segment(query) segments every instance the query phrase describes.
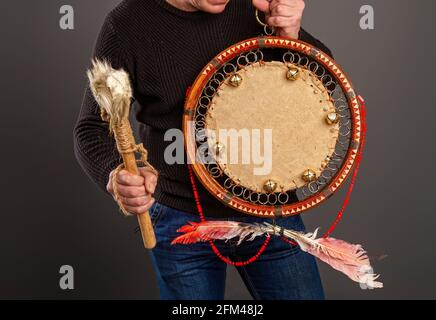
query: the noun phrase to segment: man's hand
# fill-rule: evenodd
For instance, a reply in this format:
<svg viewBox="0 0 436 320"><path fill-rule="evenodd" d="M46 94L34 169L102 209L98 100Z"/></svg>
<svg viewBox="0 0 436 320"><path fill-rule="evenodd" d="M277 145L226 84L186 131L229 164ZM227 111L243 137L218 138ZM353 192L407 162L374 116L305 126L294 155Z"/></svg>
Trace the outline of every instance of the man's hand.
<svg viewBox="0 0 436 320"><path fill-rule="evenodd" d="M134 175L124 170L120 171L116 177L114 177L114 171L111 172L107 186L108 192L114 195L113 184L113 179L115 179L116 185L120 200L124 207L129 213L137 215L145 213L153 204L156 200L152 196L155 190L157 182L157 178L156 175L146 168L138 168L141 175Z"/></svg>
<svg viewBox="0 0 436 320"><path fill-rule="evenodd" d="M270 26L275 28L277 37L278 36L289 38L298 39L303 14L305 7L304 0L253 0L253 5L259 10L265 13L266 19L266 23Z"/></svg>

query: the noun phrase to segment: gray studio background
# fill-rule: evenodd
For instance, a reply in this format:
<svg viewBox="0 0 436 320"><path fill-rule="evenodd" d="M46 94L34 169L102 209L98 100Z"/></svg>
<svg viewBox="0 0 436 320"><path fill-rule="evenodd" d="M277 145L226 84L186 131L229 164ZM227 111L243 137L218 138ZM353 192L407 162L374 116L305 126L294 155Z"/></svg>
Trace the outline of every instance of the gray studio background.
<svg viewBox="0 0 436 320"><path fill-rule="evenodd" d="M0 1L1 58L1 171L0 194L1 200L0 241L0 298L83 298L158 299L158 291L148 254L144 251L139 235L134 233L135 220L122 218L110 198L97 189L83 173L73 155L72 130L81 102L86 81L85 72L97 34L106 14L120 0L50 0L30 1ZM429 0L309 0L303 25L332 49L336 59L348 73L359 92L366 98L368 115L368 141L359 179L348 210L335 235L340 238L363 244L372 255L389 255L384 260L374 262L375 270L381 274L386 288L376 291L364 290L341 274L319 263L328 299L423 299L436 298L436 259L434 241L436 219L434 187L435 175L434 125L436 117L434 81L434 18L436 2ZM304 216L309 228L321 226L326 229L338 210L345 196L342 191L330 201ZM75 31L62 31L59 27L59 7L68 3L75 8ZM249 297L235 271L230 268L227 292L228 299L244 299ZM59 267L66 264L73 265L75 272L75 291L62 291L59 287ZM375 30L364 31L359 28L359 8L365 4L373 5L375 12Z"/></svg>

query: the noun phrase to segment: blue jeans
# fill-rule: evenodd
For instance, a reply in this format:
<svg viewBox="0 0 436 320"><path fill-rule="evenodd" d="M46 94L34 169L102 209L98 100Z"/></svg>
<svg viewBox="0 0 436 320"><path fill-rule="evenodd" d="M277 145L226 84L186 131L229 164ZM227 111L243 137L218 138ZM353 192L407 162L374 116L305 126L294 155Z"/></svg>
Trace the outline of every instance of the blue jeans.
<svg viewBox="0 0 436 320"><path fill-rule="evenodd" d="M157 246L151 252L152 259L159 283L161 299L168 300L223 300L225 292L226 269L227 265L218 258L212 250L209 243L200 243L189 245L170 245L171 241L178 236L177 229L191 221L199 221L199 216L169 208L160 204L155 204L150 211L157 239ZM295 300L324 299L323 289L315 259L298 248L282 241L279 237L273 236L265 251L255 263L237 269L253 298L257 300ZM265 237L258 237L253 242L245 241L238 246L235 241L215 241L216 245L222 254L236 261L243 261L256 254L264 241ZM294 217L276 219L277 225L300 231L304 231L304 225L299 215ZM268 221L272 220L248 216L239 218L230 218L227 220L240 221L250 223Z"/></svg>

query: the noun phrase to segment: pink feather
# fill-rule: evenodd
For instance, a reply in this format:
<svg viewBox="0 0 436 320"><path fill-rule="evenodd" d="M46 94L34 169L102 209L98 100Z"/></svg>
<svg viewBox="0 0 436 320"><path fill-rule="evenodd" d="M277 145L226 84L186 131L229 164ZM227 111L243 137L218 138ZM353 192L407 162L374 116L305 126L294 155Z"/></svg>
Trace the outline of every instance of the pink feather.
<svg viewBox="0 0 436 320"><path fill-rule="evenodd" d="M316 239L318 229L313 233L305 234L290 230L285 230L284 234L297 242L302 250L316 257L322 261L328 264L333 268L343 273L353 280L362 284L369 288L383 288L383 283L374 281L380 276L374 274L368 257L361 245L351 244L344 241L329 237Z"/></svg>
<svg viewBox="0 0 436 320"><path fill-rule="evenodd" d="M344 241L332 238L321 238L314 240L318 245L312 245L305 247L303 244L302 249L328 264L333 268L345 274L353 281L365 284L374 288L382 288L382 283L375 281L379 276L372 273L372 268L368 257L365 250L359 245L351 244Z"/></svg>
<svg viewBox="0 0 436 320"><path fill-rule="evenodd" d="M247 236L251 234L253 235L251 239L265 232L257 233L260 231L252 225L230 221L208 221L199 223L193 222L189 222L189 224L182 227L176 231L183 233L184 234L174 239L171 244L190 244L200 242L204 242L212 240L228 240L236 237L240 237L238 244L244 240Z"/></svg>

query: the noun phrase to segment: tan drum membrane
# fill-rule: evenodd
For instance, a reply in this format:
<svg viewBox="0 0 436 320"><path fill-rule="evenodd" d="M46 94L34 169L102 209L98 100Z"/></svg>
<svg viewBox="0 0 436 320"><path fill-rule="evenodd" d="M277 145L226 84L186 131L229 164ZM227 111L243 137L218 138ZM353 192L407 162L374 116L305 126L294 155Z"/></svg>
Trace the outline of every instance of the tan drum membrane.
<svg viewBox="0 0 436 320"><path fill-rule="evenodd" d="M209 133L208 139L211 149L217 143L221 144L223 154L216 159L220 167L227 175L242 186L257 192L264 192L264 184L269 180L276 182L278 186L276 191L285 191L304 186L307 182L303 180L303 173L309 169L319 177L333 152L338 138L339 124L328 124L326 120L327 116L336 111L327 90L314 74L310 71L301 68L301 76L295 81L288 80L286 76L289 65L279 62L261 62L248 66L236 73L243 79L238 86L229 85L229 79L219 88L206 117L206 128L215 132L219 135L220 129L233 130L249 129L250 134L254 128L260 130L260 137L251 134L251 144L245 146L245 151L241 147L243 139L239 139L238 149L239 159L238 163L230 163L230 148L235 146L230 139L216 139ZM256 164L252 161L248 164L242 164L242 158L251 152L250 148L254 145L259 144L262 157L265 149L263 138L265 129L272 129L272 169L270 173L265 175L254 175L254 169L262 167L262 164Z"/></svg>

